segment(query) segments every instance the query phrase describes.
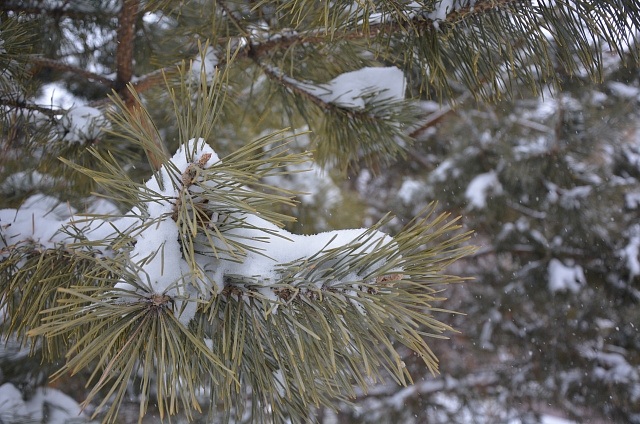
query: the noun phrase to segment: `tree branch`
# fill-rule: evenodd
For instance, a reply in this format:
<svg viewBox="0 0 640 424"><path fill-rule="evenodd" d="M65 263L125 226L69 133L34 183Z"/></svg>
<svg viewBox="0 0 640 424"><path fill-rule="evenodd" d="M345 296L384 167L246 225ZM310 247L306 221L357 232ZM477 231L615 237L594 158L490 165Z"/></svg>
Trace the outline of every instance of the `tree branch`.
<svg viewBox="0 0 640 424"><path fill-rule="evenodd" d="M0 106L6 106L30 110L37 111L51 117L65 114L67 111L64 109L54 109L41 106L23 101L4 99L0 98Z"/></svg>
<svg viewBox="0 0 640 424"><path fill-rule="evenodd" d="M248 32L246 30L239 20L237 19L229 8L223 0L216 0L216 4L223 9L223 10L227 15L240 32L246 37L249 38Z"/></svg>
<svg viewBox="0 0 640 424"><path fill-rule="evenodd" d="M293 34L255 45L252 52L255 56L260 56L269 51L278 48L286 48L296 44L313 44L331 41L350 40L374 37L380 34L394 33L399 32L405 32L410 29L414 29L416 32L433 27L435 20L419 17L415 17L409 21L388 23L389 22L381 22L370 25L367 31L334 31L330 37L325 36L322 29L300 34ZM451 23L462 20L475 15L497 9L507 4L515 3L522 0L480 0L472 6L468 6L459 10L455 10L447 15L445 21Z"/></svg>
<svg viewBox="0 0 640 424"><path fill-rule="evenodd" d="M73 19L83 19L108 18L116 16L114 13L105 13L98 10L90 12L78 11L70 9L64 6L60 7L46 8L8 2L0 6L0 12L6 12L21 13L33 15L48 15L55 18L66 17Z"/></svg>
<svg viewBox="0 0 640 424"><path fill-rule="evenodd" d="M235 59L258 58L273 50L280 49L285 49L296 44L314 44L334 41L360 39L372 37L384 33L392 33L405 31L409 28L413 28L417 31L432 27L435 21L417 17L410 21L402 23L379 23L370 25L368 31L338 31L333 33L331 37L323 36L324 30L315 30L305 33L283 35L274 40L257 43L249 44L249 48L238 52ZM479 0L473 5L451 12L446 18L446 22L456 22L481 13L485 13L492 10L496 10L505 5L515 3L522 0ZM154 71L140 78L134 85L137 92L142 92L163 82L162 72L169 74L175 72L175 65L171 65L160 70ZM217 39L217 45L225 45L248 37L230 37ZM219 62L221 67L225 62L225 58L221 57ZM230 19L236 19L228 11Z"/></svg>
<svg viewBox="0 0 640 424"><path fill-rule="evenodd" d="M373 121L378 120L375 116L368 114L355 111L351 109L338 106L333 103L327 102L316 96L293 82L292 79L285 76L276 74L273 70L256 60L258 64L266 75L270 78L277 81L293 92L304 97L313 103L327 111L344 113L351 117L358 119Z"/></svg>
<svg viewBox="0 0 640 424"><path fill-rule="evenodd" d="M64 71L73 73L87 79L96 81L110 87L114 84L114 81L102 75L91 72L81 68L66 64L56 60L45 58L40 58L33 60L33 64L39 67L45 67Z"/></svg>

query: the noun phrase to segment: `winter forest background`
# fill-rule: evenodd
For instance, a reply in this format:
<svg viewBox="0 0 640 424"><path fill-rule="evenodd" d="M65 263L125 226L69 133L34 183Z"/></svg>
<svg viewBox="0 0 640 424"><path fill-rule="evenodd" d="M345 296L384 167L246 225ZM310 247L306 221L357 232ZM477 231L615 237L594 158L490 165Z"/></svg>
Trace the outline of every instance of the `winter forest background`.
<svg viewBox="0 0 640 424"><path fill-rule="evenodd" d="M15 256L17 228L43 240L58 240L53 233L73 214L123 215L127 211L98 180L123 174L140 185L148 181L164 149L173 160L189 160L175 153L182 144L167 85L185 108L202 90L184 91L185 85L216 82L213 95L225 100L215 106L216 121L204 138L222 160L252 141L289 127L291 154L312 150L316 162L283 159L283 172L263 172L264 200L280 214L296 217L284 227L294 235L370 227L390 213L380 230L395 235L437 200L433 215L448 212L460 217L461 232L474 231L465 245L481 246L476 253L459 258L444 273L466 278L445 286L435 307L461 313L434 312L438 320L455 329L427 342L439 360L439 374L431 375L422 357L403 344L393 344L414 383L404 387L389 379L368 391L354 390L355 409L337 399L337 412L326 406L283 406L304 411L322 423L640 423L640 69L638 65L639 5L624 1L470 1L280 2L245 0L172 2L168 1L10 0L0 3L0 269L3 315L3 348L0 352L0 422L86 422L104 399L108 409L115 399L106 387L78 414L93 385L85 386L94 369L88 366L71 376L70 368L51 384L50 378L70 357L45 360L54 342L33 344L27 334L40 325L19 317L37 315L22 299L45 302L40 290L27 293L15 282L21 266L41 267L45 256ZM139 415L141 370L124 389L116 422L137 422ZM191 412L196 422L218 422L224 414L207 417L208 393L196 393L204 413ZM151 390L144 422L159 422L158 392ZM150 134L154 124L164 146L156 150L135 139L138 133ZM105 111L115 102L124 122L129 134L107 119ZM270 198L277 188L296 193L297 205ZM151 120L135 122L134 104L143 102ZM48 262L55 278L76 272L76 268L57 271L63 259ZM116 173L97 174L109 161L109 153L121 166ZM87 249L99 247L93 238L72 234ZM252 421L250 405L236 422ZM376 281L393 282L395 268ZM189 415L182 410L172 420L185 423ZM279 154L260 145L266 156ZM170 243L160 237L147 243ZM55 246L41 241L40 250ZM106 96L117 92L120 102ZM125 86L132 82L135 96Z"/></svg>

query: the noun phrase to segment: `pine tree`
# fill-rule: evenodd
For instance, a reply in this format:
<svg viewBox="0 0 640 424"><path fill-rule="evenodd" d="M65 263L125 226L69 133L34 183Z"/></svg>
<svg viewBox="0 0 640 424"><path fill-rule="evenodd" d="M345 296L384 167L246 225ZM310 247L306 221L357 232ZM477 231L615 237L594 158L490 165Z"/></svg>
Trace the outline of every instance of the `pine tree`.
<svg viewBox="0 0 640 424"><path fill-rule="evenodd" d="M366 393L373 385L389 379L403 385L413 382L399 351L406 348L418 355L431 373L438 371L437 360L426 340L453 329L436 318L442 285L463 279L442 273L447 266L475 250L463 243L469 236L433 204L417 211L393 237L386 233L396 225L389 215L365 229L332 231L303 236L292 232L313 232L318 211L297 212L296 182L312 164L309 149L322 167L352 176L364 166L375 170L412 152L413 135L430 125L434 117L424 118L424 99L454 105L460 95L486 102L558 89L569 74L579 74L598 81L603 75L605 46L625 64L637 64L640 8L635 1L380 1L376 2L254 1L7 1L0 5L0 97L3 146L1 159L0 268L5 340L29 351L38 364L33 385L82 377L90 388L83 405L109 423L117 419L123 399L134 394L140 401L140 419L154 402L162 419L179 413L191 420L206 402L216 419L264 422L311 422L316 407L335 408L337 400L349 406L358 389ZM47 104L51 89L66 90L77 103L64 106ZM335 212L348 217L358 205L345 205Z"/></svg>

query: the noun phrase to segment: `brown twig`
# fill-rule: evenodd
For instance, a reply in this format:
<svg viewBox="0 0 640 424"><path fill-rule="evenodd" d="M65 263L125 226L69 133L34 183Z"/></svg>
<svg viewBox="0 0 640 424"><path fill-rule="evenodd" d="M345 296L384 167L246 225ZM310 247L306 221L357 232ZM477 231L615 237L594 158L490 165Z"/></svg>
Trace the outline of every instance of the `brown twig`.
<svg viewBox="0 0 640 424"><path fill-rule="evenodd" d="M45 58L37 58L31 62L38 68L44 67L74 73L84 78L102 83L110 88L114 83L114 81L102 75L91 72L81 68L66 64L56 60Z"/></svg>
<svg viewBox="0 0 640 424"><path fill-rule="evenodd" d="M160 69L153 71L138 79L134 82L132 84L136 92L140 93L145 91L157 85L164 83L166 74L167 77L176 72L177 67L173 65L171 66Z"/></svg>
<svg viewBox="0 0 640 424"><path fill-rule="evenodd" d="M248 33L244 27L238 19L237 19L229 8L223 0L216 0L216 4L221 7L237 28L244 36L248 37Z"/></svg>
<svg viewBox="0 0 640 424"><path fill-rule="evenodd" d="M54 109L41 106L23 101L4 99L0 98L0 106L6 106L30 110L37 111L51 117L65 114L67 111L64 109Z"/></svg>
<svg viewBox="0 0 640 424"><path fill-rule="evenodd" d="M91 12L85 12L75 11L64 7L55 7L51 8L39 7L31 7L8 2L0 6L0 11L5 12L22 13L32 15L48 15L56 18L61 17L65 17L73 19L104 18L114 17L116 14L106 13L102 13L98 10Z"/></svg>

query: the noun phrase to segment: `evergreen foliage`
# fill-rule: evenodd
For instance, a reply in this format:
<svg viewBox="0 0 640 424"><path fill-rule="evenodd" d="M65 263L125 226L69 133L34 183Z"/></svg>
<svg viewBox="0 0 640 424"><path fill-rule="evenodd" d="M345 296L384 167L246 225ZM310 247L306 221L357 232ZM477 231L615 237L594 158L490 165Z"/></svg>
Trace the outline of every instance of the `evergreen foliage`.
<svg viewBox="0 0 640 424"><path fill-rule="evenodd" d="M90 388L81 407L105 422L116 422L128 397L139 399L138 419L156 410L161 418L197 419L204 405L214 421L306 422L315 420L316 409L336 410L386 380L408 386L418 365L405 363L402 352L412 352L432 375L438 372L437 358L427 341L454 330L441 320L442 285L465 280L444 273L447 266L477 250L464 242L471 236L429 200L398 220L381 211L365 229L332 231L302 237L292 232L323 230L313 206L300 205L296 183L312 165L310 149L321 167L355 177L362 168L381 171L372 180L395 177L394 163L421 157L422 133L445 114L424 118L429 99L448 105L513 100L514 115L525 109L529 96L570 87L567 80L574 75L587 85L608 75L610 64L633 67L637 62L640 7L634 0L478 1L191 1L153 0L69 1L9 0L0 4L0 197L0 287L4 317L1 331L9 349L26 349L43 364L31 384L80 379ZM508 208L496 208L495 216L475 223L482 237L491 240L497 265L518 276L499 297L522 296L547 270L577 270L567 258L599 255L554 239L569 227L595 237L581 240L592 247L606 244L607 223L598 208L584 208L578 229L564 210L582 210L581 198L618 198L621 182L593 184L593 150L605 145L597 135L583 135L579 107L565 93L555 101L562 114L555 129L545 122L531 124L556 135L552 146L519 131L515 148L500 137L515 137L506 127L460 112L461 119L439 129L457 141L436 152L441 167L424 180L425 197L442 198L447 209L462 210L469 201L468 215L504 198ZM633 420L623 407L638 401L631 393L612 402L616 417ZM622 179L636 171L622 147L616 161ZM594 262L579 269L609 282L608 265ZM353 200L333 209L339 218L355 214L360 206ZM527 337L543 324L529 321L518 334L524 352ZM573 285L550 288L555 294L586 284L578 272ZM535 252L514 254L513 246L538 242ZM467 305L461 310L479 315L505 313L496 306L490 313ZM72 103L54 104L52 91L66 92ZM586 360L613 358L596 346ZM542 231L531 227L547 219L542 207L555 217ZM533 197L545 189L557 197ZM640 274L630 267L628 282ZM375 203L377 192L362 202Z"/></svg>

